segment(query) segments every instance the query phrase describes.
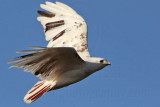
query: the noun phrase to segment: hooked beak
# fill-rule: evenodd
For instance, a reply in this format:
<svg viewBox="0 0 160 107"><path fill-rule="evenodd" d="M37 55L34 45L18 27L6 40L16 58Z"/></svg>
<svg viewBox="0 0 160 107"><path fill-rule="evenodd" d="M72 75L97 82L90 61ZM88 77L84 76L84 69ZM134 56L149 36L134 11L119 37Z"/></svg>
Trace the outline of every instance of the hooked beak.
<svg viewBox="0 0 160 107"><path fill-rule="evenodd" d="M110 61L105 61L104 64L107 65L111 65Z"/></svg>

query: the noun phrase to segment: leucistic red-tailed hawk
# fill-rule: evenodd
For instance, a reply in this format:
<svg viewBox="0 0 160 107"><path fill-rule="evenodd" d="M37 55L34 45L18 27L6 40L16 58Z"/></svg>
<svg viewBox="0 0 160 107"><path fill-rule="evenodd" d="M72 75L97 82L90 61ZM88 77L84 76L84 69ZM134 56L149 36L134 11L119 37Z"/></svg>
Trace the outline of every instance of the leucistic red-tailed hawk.
<svg viewBox="0 0 160 107"><path fill-rule="evenodd" d="M47 47L32 47L31 46L32 50L28 50L18 51L18 53L30 53L30 54L22 56L19 57L9 62L10 63L16 63L10 67L17 67L24 68L25 71L34 73L34 75L40 77L41 81L37 82L28 92L24 98L25 103L30 103L34 101L48 91L57 89L70 85L79 81L87 77L93 73L103 68L108 65L110 65L110 62L102 58L91 57L88 50L87 41L87 26L85 20L77 13L70 7L62 3L58 2L54 3L48 2L45 3L47 4L42 4L40 5L42 9L46 10L48 12L42 11L38 11L38 12L41 16L37 18L41 23L43 25L46 38L49 42Z"/></svg>

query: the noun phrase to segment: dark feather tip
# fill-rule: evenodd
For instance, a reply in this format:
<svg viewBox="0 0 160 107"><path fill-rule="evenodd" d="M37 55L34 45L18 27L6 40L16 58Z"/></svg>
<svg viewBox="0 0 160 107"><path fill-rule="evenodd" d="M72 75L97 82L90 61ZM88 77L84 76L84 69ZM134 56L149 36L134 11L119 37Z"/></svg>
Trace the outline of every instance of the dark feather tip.
<svg viewBox="0 0 160 107"><path fill-rule="evenodd" d="M55 14L54 13L50 13L38 10L37 12L39 12L37 13L43 16L51 18L55 16Z"/></svg>

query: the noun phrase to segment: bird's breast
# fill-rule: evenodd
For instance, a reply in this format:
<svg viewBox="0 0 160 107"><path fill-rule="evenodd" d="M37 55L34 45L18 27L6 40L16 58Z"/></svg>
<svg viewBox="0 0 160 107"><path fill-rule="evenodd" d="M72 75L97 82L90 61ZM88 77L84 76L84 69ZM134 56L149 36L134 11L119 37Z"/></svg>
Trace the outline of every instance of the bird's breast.
<svg viewBox="0 0 160 107"><path fill-rule="evenodd" d="M56 79L57 82L55 87L53 88L56 89L61 88L69 85L77 82L87 77L88 76L89 76L83 68L81 69L75 70L71 70L64 73Z"/></svg>

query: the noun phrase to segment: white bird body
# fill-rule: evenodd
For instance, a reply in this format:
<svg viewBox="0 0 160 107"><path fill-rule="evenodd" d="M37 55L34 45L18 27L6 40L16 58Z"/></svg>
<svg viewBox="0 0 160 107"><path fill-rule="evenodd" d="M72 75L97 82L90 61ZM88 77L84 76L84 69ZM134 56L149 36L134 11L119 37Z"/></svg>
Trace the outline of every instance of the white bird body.
<svg viewBox="0 0 160 107"><path fill-rule="evenodd" d="M64 73L56 79L56 86L52 88L54 89L58 89L69 85L80 81L81 80L82 80L98 70L99 69L103 69L101 68L106 67L96 63L85 62L86 63L76 66L74 66L76 67L72 69L74 70L70 70Z"/></svg>
<svg viewBox="0 0 160 107"><path fill-rule="evenodd" d="M102 58L99 58L91 57L89 51L88 52L87 37L87 25L84 19L78 14L70 7L62 3L58 2L54 3L56 4L50 2L46 2L46 5L42 4L41 3L40 7L50 12L38 11L38 13L43 16L37 18L41 23L44 28L45 35L47 41L50 41L47 46L47 48L43 47L30 47L34 49L35 50L30 50L18 51L18 53L32 53L30 54L19 57L14 60L13 60L8 63L11 63L18 62L10 67L17 67L24 68L25 71L34 73L34 75L40 77L41 81L37 82L28 92L24 98L25 103L31 103L37 99L45 93L51 90L58 89L69 85L77 82L87 77L93 73L103 68L108 65L110 65L110 62Z"/></svg>
<svg viewBox="0 0 160 107"><path fill-rule="evenodd" d="M85 72L87 71L87 67L84 68L83 64L82 66L80 66L74 70L66 71L68 72L63 73L63 75L62 75L58 78L56 79L57 83L56 81L56 86L52 88L54 89L58 89L69 85L77 82L87 77L88 76L90 76Z"/></svg>

